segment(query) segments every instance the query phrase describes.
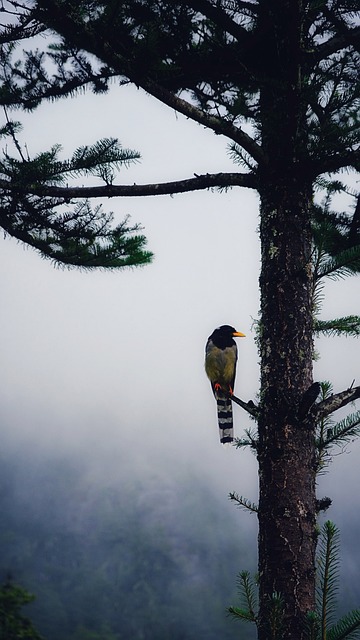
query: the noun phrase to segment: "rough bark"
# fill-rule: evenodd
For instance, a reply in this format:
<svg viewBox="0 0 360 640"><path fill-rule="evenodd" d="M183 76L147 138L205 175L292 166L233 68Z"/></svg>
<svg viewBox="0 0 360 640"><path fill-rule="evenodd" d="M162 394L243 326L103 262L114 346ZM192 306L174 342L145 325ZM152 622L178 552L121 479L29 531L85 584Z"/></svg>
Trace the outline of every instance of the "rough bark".
<svg viewBox="0 0 360 640"><path fill-rule="evenodd" d="M231 173L223 173L196 175L192 178L168 182L158 183L125 185L107 184L99 186L67 186L30 184L18 185L14 186L11 180L0 179L0 188L5 192L13 192L37 195L47 197L61 198L68 200L75 198L126 197L155 196L189 192L215 188L225 189L229 187L238 186L254 188L258 185L255 175L248 173Z"/></svg>
<svg viewBox="0 0 360 640"><path fill-rule="evenodd" d="M262 269L260 278L261 304L260 346L261 352L261 398L259 422L259 559L260 607L259 640L282 637L287 640L302 640L304 636L304 615L314 609L315 587L315 467L314 426L309 419L298 415L302 396L312 383L312 285L310 217L311 183L306 174L305 115L302 111L301 88L301 2L273 0L262 4L263 12L259 17L259 27L265 40L264 48L267 52L267 77L264 81L260 97L263 147L266 155L271 161L264 174L260 172ZM271 599L274 592L282 597L283 613L276 621L272 620Z"/></svg>
<svg viewBox="0 0 360 640"><path fill-rule="evenodd" d="M302 396L312 383L312 323L309 213L304 199L298 203L289 201L275 206L263 199L261 228L262 248L262 269L260 282L262 295L261 342L261 386L262 392L259 425L259 541L260 613L259 640L268 640L272 637L269 626L272 594L276 592L282 596L284 605L283 638L297 640L303 638L305 613L314 609L315 579L314 557L315 551L315 464L314 427L309 418L302 419L298 412Z"/></svg>

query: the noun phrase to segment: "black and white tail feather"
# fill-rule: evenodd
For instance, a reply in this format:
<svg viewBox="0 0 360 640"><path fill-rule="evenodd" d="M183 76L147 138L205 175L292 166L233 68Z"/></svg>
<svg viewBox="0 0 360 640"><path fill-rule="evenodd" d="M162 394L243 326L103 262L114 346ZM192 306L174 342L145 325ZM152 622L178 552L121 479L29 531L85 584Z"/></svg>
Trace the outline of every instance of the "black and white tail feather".
<svg viewBox="0 0 360 640"><path fill-rule="evenodd" d="M231 400L227 397L220 391L213 391L217 402L217 410L220 442L223 444L227 443L231 443L234 439L233 418L232 408L232 404Z"/></svg>
<svg viewBox="0 0 360 640"><path fill-rule="evenodd" d="M230 443L234 440L232 405L229 395L233 392L236 371L237 355L237 347L233 337L244 337L244 333L238 332L232 327L228 325L223 325L215 330L208 339L206 346L205 361L205 370L210 381L217 404L217 409L220 440L221 444Z"/></svg>

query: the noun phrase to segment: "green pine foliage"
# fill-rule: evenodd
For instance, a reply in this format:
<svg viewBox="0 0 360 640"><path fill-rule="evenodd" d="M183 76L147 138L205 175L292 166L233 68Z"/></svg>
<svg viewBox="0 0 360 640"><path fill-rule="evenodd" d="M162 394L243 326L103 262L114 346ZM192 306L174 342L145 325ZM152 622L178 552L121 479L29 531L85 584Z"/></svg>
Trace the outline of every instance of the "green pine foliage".
<svg viewBox="0 0 360 640"><path fill-rule="evenodd" d="M350 248L339 250L335 255L330 256L324 252L319 262L315 278L320 279L324 277L328 277L332 279L337 279L358 273L360 270L360 246L348 247Z"/></svg>
<svg viewBox="0 0 360 640"><path fill-rule="evenodd" d="M258 588L257 579L252 577L248 571L241 571L238 577L238 591L240 602L240 606L230 606L228 609L229 614L236 620L244 622L251 622L258 626L259 621L258 616ZM284 611L284 602L281 594L274 592L271 596L267 605L268 616L267 617L267 631L269 640L281 640L283 631Z"/></svg>
<svg viewBox="0 0 360 640"><path fill-rule="evenodd" d="M16 215L10 215L10 203L5 196L0 206L1 221L4 232L38 250L43 258L48 258L60 265L69 267L76 266L84 269L101 268L111 269L144 265L151 261L152 253L145 250L146 240L145 236L137 232L142 228L138 225L128 225L128 218L115 227L112 224L114 216L112 212L105 213L100 205L92 209L89 201L77 202L72 208L65 204L64 210L58 210L59 203L53 199L19 196L16 205Z"/></svg>
<svg viewBox="0 0 360 640"><path fill-rule="evenodd" d="M340 541L339 529L330 521L326 521L321 530L318 546L317 573L317 611L308 613L306 624L309 640L351 640L360 637L360 609L351 611L334 623L339 583Z"/></svg>
<svg viewBox="0 0 360 640"><path fill-rule="evenodd" d="M236 438L233 445L237 448L245 448L250 447L256 454L258 443L258 437L257 430L253 428L247 428L244 430L245 436L244 438Z"/></svg>
<svg viewBox="0 0 360 640"><path fill-rule="evenodd" d="M326 520L320 532L317 551L317 573L316 610L308 613L306 618L305 625L308 640L354 640L360 637L360 609L352 610L335 622L337 599L339 588L340 542L340 533L335 524ZM252 578L248 571L242 571L238 577L239 606L230 606L227 611L236 620L258 624L258 609L257 580ZM273 593L268 605L268 632L269 640L281 640L283 625L283 600L281 594Z"/></svg>
<svg viewBox="0 0 360 640"><path fill-rule="evenodd" d="M0 588L0 636L1 640L41 640L41 637L35 629L30 619L26 617L22 614L22 608L33 601L36 598L18 585L14 584L9 578Z"/></svg>
<svg viewBox="0 0 360 640"><path fill-rule="evenodd" d="M235 618L243 621L257 623L257 612L258 608L257 593L257 586L248 571L245 570L239 573L237 582L240 601L241 606L230 606L228 610L231 615Z"/></svg>
<svg viewBox="0 0 360 640"><path fill-rule="evenodd" d="M355 210L350 214L344 211L338 212L331 209L331 204L334 194L346 191L342 183L337 180L330 181L322 179L318 181L318 188L325 189L326 195L321 205L313 205L313 229L314 251L313 255L314 273L314 291L313 295L314 317L314 332L318 335L338 336L342 335L356 337L360 335L360 316L354 315L327 320L321 320L317 317L320 312L323 295L323 286L325 277L334 280L360 274L360 195L355 193L347 194L354 196L356 201Z"/></svg>
<svg viewBox="0 0 360 640"><path fill-rule="evenodd" d="M342 453L346 445L360 436L360 411L356 411L338 422L334 421L331 417L327 416L319 421L316 426L315 441L317 456L316 464L317 468L317 473L324 473L332 460L334 447L337 447L340 453ZM325 381L320 383L320 401L325 400L331 396L333 392L333 388L330 382Z"/></svg>
<svg viewBox="0 0 360 640"><path fill-rule="evenodd" d="M253 513L257 513L258 511L258 506L245 497L239 495L235 492L230 492L229 495L229 499L235 503L238 506Z"/></svg>
<svg viewBox="0 0 360 640"><path fill-rule="evenodd" d="M341 618L334 626L330 628L327 634L327 640L344 640L346 639L351 640L360 637L360 610L355 610L350 612L346 615Z"/></svg>
<svg viewBox="0 0 360 640"><path fill-rule="evenodd" d="M93 175L111 186L116 171L139 159L139 153L122 147L117 139L111 138L103 139L92 145L77 148L69 160L60 159L61 145L54 145L49 151L40 153L32 159L24 155L14 133L20 130L19 123L8 122L0 133L11 136L19 153L19 160L4 152L0 165L0 225L6 234L33 247L43 256L58 264L89 269L101 267L111 269L144 265L152 261L152 253L145 249L147 241L138 224L130 225L128 216L120 224L114 225L114 214L104 212L101 204L93 208L87 199L74 204L65 196L54 197L40 196L26 191L28 187L62 185L69 179ZM9 183L12 190L7 189Z"/></svg>
<svg viewBox="0 0 360 640"><path fill-rule="evenodd" d="M279 592L274 592L271 597L268 608L269 614L268 624L269 628L269 636L270 640L281 640L283 636L284 608L284 601L282 596Z"/></svg>
<svg viewBox="0 0 360 640"><path fill-rule="evenodd" d="M319 628L320 628L318 616L316 612L310 611L308 613L304 624L307 640L317 640L319 636Z"/></svg>
<svg viewBox="0 0 360 640"><path fill-rule="evenodd" d="M351 315L331 320L320 320L315 317L314 326L315 334L319 335L320 334L330 336L347 336L356 337L360 336L360 316L355 315Z"/></svg>
<svg viewBox="0 0 360 640"><path fill-rule="evenodd" d="M230 137L229 152L234 162L245 167L246 173L257 176L262 118L260 99L264 77L269 77L266 59L258 48L257 33L261 3L211 2L200 3L132 2L120 3L86 0L77 3L38 1L34 3L9 2L2 6L3 19L0 58L0 102L5 108L12 107L32 111L44 101L70 97L89 88L96 94L106 92L113 78L121 85L131 82L159 98L155 85L161 89L161 98L166 103L166 93L176 96L185 91L192 108L204 115L209 126ZM359 215L345 217L329 210L329 197L345 189L336 175L341 167L358 167L356 152L359 141L359 106L358 53L355 47L339 45L339 51L322 52L321 40L348 36L350 44L355 43L356 33L352 23L358 9L357 0L328 3L324 2L306 4L303 36L304 57L308 63L303 77L306 117L305 155L315 186L329 194L324 207L314 207L314 234L316 247L326 238L327 246L320 249L319 277L337 277L359 271ZM39 179L42 170L53 184L79 172L99 177L106 186L114 180L114 148L107 148L107 140L76 151L70 161L55 166L56 147L18 169L23 177L35 170L35 180ZM16 135L20 123L6 124L0 132ZM238 136L234 132L243 124L252 133ZM104 266L123 267L123 260L108 263L104 254ZM150 253L143 252L140 265L150 260ZM86 266L98 266L92 255ZM32 230L22 241L31 243ZM129 262L140 264L136 254ZM14 204L18 214L19 210L15 193ZM122 149L121 163L127 162ZM32 245L43 251L33 238ZM41 41L35 39L41 33Z"/></svg>
<svg viewBox="0 0 360 640"><path fill-rule="evenodd" d="M340 538L339 529L330 521L326 521L323 527L319 542L318 557L318 570L317 574L318 578L317 590L318 606L318 612L320 619L323 632L330 626L333 621L335 615L337 595L339 586L339 564Z"/></svg>

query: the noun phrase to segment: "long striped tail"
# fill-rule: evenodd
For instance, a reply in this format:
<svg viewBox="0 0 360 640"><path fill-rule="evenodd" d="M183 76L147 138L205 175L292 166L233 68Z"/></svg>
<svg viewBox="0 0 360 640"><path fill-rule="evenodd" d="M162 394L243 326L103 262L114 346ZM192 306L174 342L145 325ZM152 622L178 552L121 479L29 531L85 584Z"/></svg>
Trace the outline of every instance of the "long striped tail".
<svg viewBox="0 0 360 640"><path fill-rule="evenodd" d="M217 395L217 407L220 442L224 444L234 441L233 419L232 410L232 403L229 398L224 396L218 392Z"/></svg>

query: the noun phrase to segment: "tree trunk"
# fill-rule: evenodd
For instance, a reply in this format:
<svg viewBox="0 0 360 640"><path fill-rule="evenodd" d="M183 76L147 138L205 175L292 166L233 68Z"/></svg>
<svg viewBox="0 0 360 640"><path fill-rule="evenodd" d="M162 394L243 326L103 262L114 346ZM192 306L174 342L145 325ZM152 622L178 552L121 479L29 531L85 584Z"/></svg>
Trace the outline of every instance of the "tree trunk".
<svg viewBox="0 0 360 640"><path fill-rule="evenodd" d="M259 640L285 639L300 640L304 638L304 616L315 604L315 461L314 428L310 418L299 411L303 394L312 385L313 333L312 301L313 281L311 258L311 230L310 226L311 180L307 174L306 149L306 126L301 97L301 3L297 0L270 0L260 5L259 28L267 58L264 64L264 79L260 98L263 148L270 161L260 177L261 215L260 232L262 249L260 350L261 354L261 409L259 423L259 558L260 602ZM283 613L276 614L273 594L281 597Z"/></svg>
<svg viewBox="0 0 360 640"><path fill-rule="evenodd" d="M283 203L275 202L263 197L261 210L262 271L260 280L262 304L261 327L261 416L259 422L259 554L260 610L259 640L282 637L291 640L304 638L304 614L314 609L315 581L314 559L315 551L315 466L314 429L310 418L298 411L303 394L312 385L312 294L311 243L308 198L286 193L283 187ZM280 622L270 601L275 592L283 599L284 614L281 621L283 635L275 635L273 630Z"/></svg>

